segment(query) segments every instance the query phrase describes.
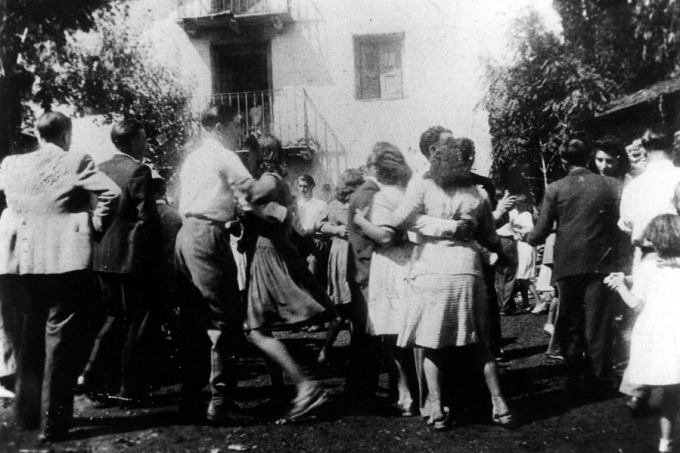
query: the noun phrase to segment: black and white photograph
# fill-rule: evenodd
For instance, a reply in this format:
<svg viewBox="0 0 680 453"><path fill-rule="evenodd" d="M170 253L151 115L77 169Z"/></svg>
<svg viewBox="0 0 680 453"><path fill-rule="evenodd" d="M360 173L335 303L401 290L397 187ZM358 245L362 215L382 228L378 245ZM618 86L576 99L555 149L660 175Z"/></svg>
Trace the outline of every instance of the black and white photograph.
<svg viewBox="0 0 680 453"><path fill-rule="evenodd" d="M680 451L680 0L0 0L0 451L9 453L448 452L646 453Z"/></svg>

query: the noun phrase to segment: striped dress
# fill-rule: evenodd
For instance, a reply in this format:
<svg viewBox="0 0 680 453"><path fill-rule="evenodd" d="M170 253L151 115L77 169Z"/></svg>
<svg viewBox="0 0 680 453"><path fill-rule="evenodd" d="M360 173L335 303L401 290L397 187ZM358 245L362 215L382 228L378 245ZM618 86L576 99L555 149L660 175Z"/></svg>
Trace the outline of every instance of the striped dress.
<svg viewBox="0 0 680 453"><path fill-rule="evenodd" d="M485 286L483 280L481 258L473 245L468 242L438 238L425 238L415 247L409 281L411 290L410 301L406 318L398 337L398 346L413 345L436 349L448 346L461 346L479 342L488 344L489 334L488 316L485 301ZM418 214L449 219L457 219L468 215L476 224L475 238L494 242L496 238L490 204L484 191L475 186L461 187L445 191L429 179L422 179L409 186L404 201L394 214L392 220L395 226L405 225Z"/></svg>

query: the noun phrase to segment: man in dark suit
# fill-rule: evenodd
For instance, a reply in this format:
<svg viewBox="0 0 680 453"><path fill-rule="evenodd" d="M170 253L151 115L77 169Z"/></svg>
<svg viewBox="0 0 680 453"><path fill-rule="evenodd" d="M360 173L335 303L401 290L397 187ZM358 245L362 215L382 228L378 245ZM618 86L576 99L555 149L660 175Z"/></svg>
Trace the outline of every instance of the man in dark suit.
<svg viewBox="0 0 680 453"><path fill-rule="evenodd" d="M111 403L110 394L119 392L115 399L120 405L133 404L144 395L145 365L149 356L146 350L151 343L148 337L152 295L147 291L151 284L151 274L160 245L160 222L152 186L151 170L141 162L147 148L145 132L141 123L133 120L125 120L112 127L111 138L118 151L111 159L99 165L99 169L110 177L122 190L121 202L110 227L95 244L93 259L93 268L98 274L107 318L98 336L84 375L86 388L94 401L103 404Z"/></svg>
<svg viewBox="0 0 680 453"><path fill-rule="evenodd" d="M10 295L15 296L17 291L25 295L15 307L21 324L18 334L16 358L15 414L17 425L25 429L37 429L42 424L41 441L56 441L67 436L73 413L73 397L83 341L83 326L87 323L90 301L92 246L93 229L101 233L109 223L118 203L120 190L112 180L96 169L91 156L70 152L72 124L69 118L59 112L47 112L36 121L36 130L41 149L26 154L6 157L0 166L0 189L6 197L7 207L0 218L0 276L4 281L2 290L10 290ZM91 195L97 199L96 209L91 210Z"/></svg>
<svg viewBox="0 0 680 453"><path fill-rule="evenodd" d="M352 295L350 319L352 323L352 336L350 344L350 358L348 364L345 391L351 398L360 400L374 399L377 386L377 369L375 362L378 356L378 345L371 341L371 337L367 333L367 311L368 287L371 258L375 244L354 222L354 216L357 210L364 210L372 206L374 196L380 190L375 175L375 155L370 153L366 166L365 181L350 198L348 213L348 237L349 245L348 268L348 278ZM370 218L370 211L365 215Z"/></svg>
<svg viewBox="0 0 680 453"><path fill-rule="evenodd" d="M554 222L558 223L554 251L554 275L558 283L560 302L560 329L556 334L570 370L569 389L575 392L572 396L585 396L583 390L590 391L592 396L609 389L612 363L611 346L612 321L616 307L608 303L603 279L610 271L610 260L614 253L615 235L618 216L619 195L615 179L594 174L585 168L589 151L580 140L571 139L561 151L561 158L568 171L567 176L549 185L546 190L539 219L534 230L527 235L527 242L534 246L542 244L553 229Z"/></svg>

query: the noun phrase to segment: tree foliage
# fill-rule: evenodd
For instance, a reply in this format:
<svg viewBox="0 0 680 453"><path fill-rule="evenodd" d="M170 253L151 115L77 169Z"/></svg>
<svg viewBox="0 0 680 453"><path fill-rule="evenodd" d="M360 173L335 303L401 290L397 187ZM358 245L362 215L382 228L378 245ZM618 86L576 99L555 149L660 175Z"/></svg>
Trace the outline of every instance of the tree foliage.
<svg viewBox="0 0 680 453"><path fill-rule="evenodd" d="M556 152L567 137L579 135L581 123L592 117L614 97L643 87L667 77L677 70L680 62L680 2L673 0L554 0L554 5L562 20L563 37L544 29L537 12L529 11L517 19L512 31L513 62L507 66L490 61L487 65L487 92L483 104L488 111L493 153L492 175L498 184L511 190L540 196L545 185L562 174Z"/></svg>
<svg viewBox="0 0 680 453"><path fill-rule="evenodd" d="M95 111L104 115L105 123L110 123L123 117L139 119L145 126L150 145L150 159L164 177L171 176L179 161L182 148L191 130L192 125L189 104L191 97L190 89L174 71L156 61L151 46L142 36L142 29L134 26L129 19L129 10L126 4L116 2L111 9L96 14L92 29L87 39L70 39L58 53L47 45L42 56L43 64L35 70L41 84L34 97L46 106L55 102L66 103L74 107L79 115Z"/></svg>
<svg viewBox="0 0 680 453"><path fill-rule="evenodd" d="M0 158L12 151L15 138L21 126L21 103L32 99L32 89L35 68L41 67L41 57L47 44L58 50L64 45L70 33L75 30L89 30L94 24L93 13L109 7L111 0L0 0L0 87Z"/></svg>

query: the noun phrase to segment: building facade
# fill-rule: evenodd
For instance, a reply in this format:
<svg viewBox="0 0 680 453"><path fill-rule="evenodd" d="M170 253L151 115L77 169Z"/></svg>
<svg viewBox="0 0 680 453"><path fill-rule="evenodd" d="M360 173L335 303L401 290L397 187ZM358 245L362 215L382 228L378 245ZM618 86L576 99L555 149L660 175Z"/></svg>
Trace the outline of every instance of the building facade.
<svg viewBox="0 0 680 453"><path fill-rule="evenodd" d="M209 75L199 79L209 81L212 102L232 104L242 112L247 130L271 132L281 139L290 158L292 173L311 172L317 179L318 188L324 183L333 184L343 169L362 165L376 141L389 141L401 148L416 171L425 165L418 151L419 136L429 126L440 124L453 130L454 136L466 136L476 141L478 150L477 170L486 171L490 145L486 113L476 108L482 94L480 56L475 41L478 37L461 0L178 0L176 21L183 29Z"/></svg>

